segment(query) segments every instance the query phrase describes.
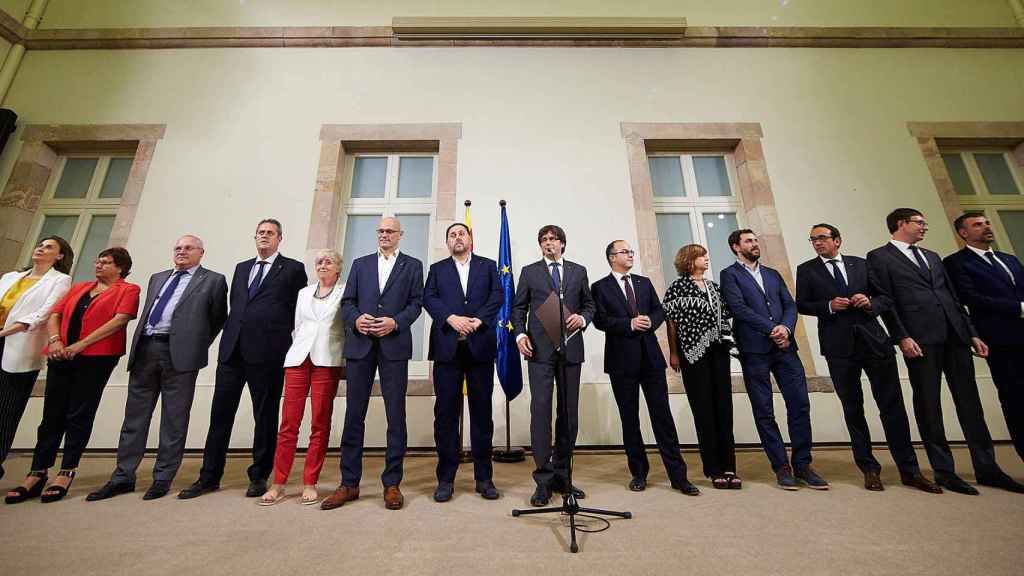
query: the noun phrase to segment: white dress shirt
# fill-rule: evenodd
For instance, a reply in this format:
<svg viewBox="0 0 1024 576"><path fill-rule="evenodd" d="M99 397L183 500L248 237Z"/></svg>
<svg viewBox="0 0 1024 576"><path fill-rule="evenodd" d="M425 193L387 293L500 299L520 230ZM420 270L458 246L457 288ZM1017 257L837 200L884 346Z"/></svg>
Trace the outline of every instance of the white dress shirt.
<svg viewBox="0 0 1024 576"><path fill-rule="evenodd" d="M986 264L991 265L991 263L985 254L992 253L994 259L1006 272L1009 276L1013 285L1016 282L1011 271L1005 263L997 256L995 256L994 251L990 248L987 250L981 250L972 246L966 246L984 260ZM1024 317L1024 302L1021 302L1021 316Z"/></svg>
<svg viewBox="0 0 1024 576"><path fill-rule="evenodd" d="M258 256L251 269L249 275L247 286L251 285L256 276L257 272L261 272L260 284L261 284L272 267L279 253L277 252L264 259L262 259ZM267 262L267 264L263 266L261 271L259 265L261 261Z"/></svg>
<svg viewBox="0 0 1024 576"><path fill-rule="evenodd" d="M457 258L453 257L452 258L455 264L464 296L468 296L468 284L472 255L471 253L464 263L460 262Z"/></svg>
<svg viewBox="0 0 1024 576"><path fill-rule="evenodd" d="M399 250L396 249L393 254L389 257L384 256L382 252L378 251L377 269L378 275L378 285L381 292L385 289L388 280L393 270L399 254Z"/></svg>
<svg viewBox="0 0 1024 576"><path fill-rule="evenodd" d="M837 253L834 258L827 258L819 255L819 257L825 265L831 276L835 279L835 273L832 265L829 261L834 260L848 287L849 285L849 277L842 259L841 254ZM832 309L831 300L828 304L828 309L830 313L835 314L835 313Z"/></svg>
<svg viewBox="0 0 1024 576"><path fill-rule="evenodd" d="M741 265L753 278L763 293L765 290L759 262L755 262L752 267L742 261L737 259L737 260Z"/></svg>
<svg viewBox="0 0 1024 576"><path fill-rule="evenodd" d="M920 267L917 259L914 255L914 253L911 249L912 245L899 240L891 239L890 243L898 249L913 263L915 267ZM927 258L922 251L921 256L926 265L930 270L930 265L927 260Z"/></svg>
<svg viewBox="0 0 1024 576"><path fill-rule="evenodd" d="M623 280L623 276L629 276L629 274L624 274L614 271L611 272L616 281L616 283L626 299L627 303L629 299L626 292L625 287ZM635 282L630 275L629 280L634 292L634 297L636 293L636 287Z"/></svg>

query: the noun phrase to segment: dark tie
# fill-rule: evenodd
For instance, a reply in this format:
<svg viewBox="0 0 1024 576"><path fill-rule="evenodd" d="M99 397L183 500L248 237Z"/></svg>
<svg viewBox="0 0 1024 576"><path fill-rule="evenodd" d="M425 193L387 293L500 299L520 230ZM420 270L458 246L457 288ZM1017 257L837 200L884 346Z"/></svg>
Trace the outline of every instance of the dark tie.
<svg viewBox="0 0 1024 576"><path fill-rule="evenodd" d="M915 245L911 245L910 249L920 269L927 274L929 272L929 268L924 258L921 253L919 248Z"/></svg>
<svg viewBox="0 0 1024 576"><path fill-rule="evenodd" d="M624 283L626 297L631 317L637 317L639 314L636 296L630 281L629 275L624 275L622 279Z"/></svg>
<svg viewBox="0 0 1024 576"><path fill-rule="evenodd" d="M557 293L561 294L561 277L559 269L560 263L550 263L552 280L554 285L554 288Z"/></svg>
<svg viewBox="0 0 1024 576"><path fill-rule="evenodd" d="M172 277L162 295L158 297L157 302L150 314L148 320L148 325L153 328L159 324L168 303L172 297L179 284L181 279L187 272L185 271L177 271L172 274Z"/></svg>
<svg viewBox="0 0 1024 576"><path fill-rule="evenodd" d="M1008 272L996 259L993 252L986 252L985 255L989 262L997 271L999 273L1008 278L1011 284L1015 285L1015 282L1012 276Z"/></svg>
<svg viewBox="0 0 1024 576"><path fill-rule="evenodd" d="M839 260L831 259L827 262L831 265L835 284L838 291L841 296L846 296L849 292L848 285L838 265Z"/></svg>
<svg viewBox="0 0 1024 576"><path fill-rule="evenodd" d="M265 261L260 261L256 263L258 268L257 272L248 288L248 297L250 300L255 296L259 289L263 278L263 270L267 262Z"/></svg>

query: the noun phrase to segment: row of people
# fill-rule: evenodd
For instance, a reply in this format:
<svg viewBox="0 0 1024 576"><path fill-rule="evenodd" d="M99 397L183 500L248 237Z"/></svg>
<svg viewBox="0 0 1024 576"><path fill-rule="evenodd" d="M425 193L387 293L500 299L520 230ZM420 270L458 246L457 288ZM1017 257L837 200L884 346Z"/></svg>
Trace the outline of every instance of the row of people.
<svg viewBox="0 0 1024 576"><path fill-rule="evenodd" d="M649 280L630 273L635 255L625 241L614 241L605 250L612 273L590 285L583 267L563 259L566 235L558 226L545 226L537 236L543 259L522 269L510 327L529 366L536 490L530 502L544 506L553 490L583 492L567 483L566 468L575 439L582 338L569 339L563 355L535 317L552 290L565 298L568 332L594 325L606 332L605 365L620 412L632 490L644 490L649 467L639 427L638 394L643 389L659 449L673 487L693 496L700 491L688 480L668 402L664 360L654 332L667 322L672 368L682 372L697 430L705 474L716 488L738 488L743 484L735 470L728 335L734 333L759 435L782 488L829 486L811 467L809 406L805 379L793 336L797 311L819 317L819 338L842 404L855 455L869 489L882 489L863 413L859 374L866 370L903 483L934 493L942 490L921 475L913 451L892 348L876 319L880 314L908 358L918 423L939 484L960 492L976 491L954 474L938 405L938 367L960 372L947 373L981 483L1020 490L995 464L970 365L953 345L927 355L904 327L918 320L901 321L897 295L858 259L837 254L842 239L834 225L813 227L811 241L819 257L799 267L795 304L778 272L758 264L761 249L752 230L734 231L729 242L738 262L722 271L722 288L703 277L709 266L707 250L695 244L681 248L675 261L679 278L669 287L663 308ZM347 408L342 443L342 483L321 507L332 509L358 497L365 416L374 375L379 372L388 423L386 463L382 480L387 508L401 509L402 462L406 445L405 396L412 341L409 329L424 307L433 319L429 358L434 361L435 435L439 457L435 500L451 499L458 455L457 425L463 378L468 382L476 492L497 499L490 466L495 319L503 298L494 261L473 254L470 228L456 223L445 232L451 256L431 266L424 291L420 261L398 251L402 230L397 219L384 217L377 231L378 252L354 261L347 286L338 288L342 260L335 251L321 251L314 262L318 282L307 287L303 265L276 252L283 235L279 221L260 221L256 236L257 257L236 266L228 315L226 278L201 266L202 240L185 235L174 246L174 268L154 275L129 358L130 382L115 471L107 484L88 498L95 501L133 490L157 397L163 397L160 443L149 499L165 496L180 464L198 369L206 365L209 346L223 326L211 420L200 479L178 497L191 498L218 488L243 386L248 383L256 420L248 494L272 505L283 498L307 394L312 398L312 431L303 480L302 503L319 502L316 485L327 447L333 400L345 364ZM49 502L65 495L89 436L103 387L126 346L125 326L138 312L139 287L124 281L132 265L126 250L106 249L96 261L97 280L68 289L71 249L60 237L44 239L33 253L33 269L4 276L1 309L7 316L0 342L25 365L4 361L1 429L5 455L41 364L40 355L31 353L47 324L49 368L43 420L31 470L23 485L8 493L8 502L40 495ZM772 410L770 374L774 374L787 406L794 453L788 458ZM896 210L889 219L895 247L912 227L923 238L920 212ZM555 449L551 451L551 396L564 364L568 410L556 420ZM956 221L970 248L991 238L991 225L975 225L976 213ZM996 382L1005 409L1013 408L1012 366ZM64 459L56 480L43 490L61 440L66 434ZM960 321L971 327L956 300L944 309L954 334ZM1011 286L1017 287L1012 255L998 255ZM970 305L988 301L972 283ZM285 406L279 432L276 422L283 388ZM985 334L999 340L1006 325ZM1008 367L1016 359L1012 351L1001 356ZM971 277L961 263L955 277Z"/></svg>

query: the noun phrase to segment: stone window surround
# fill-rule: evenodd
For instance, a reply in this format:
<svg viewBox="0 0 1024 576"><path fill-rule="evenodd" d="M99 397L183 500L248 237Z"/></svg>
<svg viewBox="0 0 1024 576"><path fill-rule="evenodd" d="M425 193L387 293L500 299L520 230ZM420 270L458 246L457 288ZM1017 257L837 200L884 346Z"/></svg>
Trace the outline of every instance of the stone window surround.
<svg viewBox="0 0 1024 576"><path fill-rule="evenodd" d="M666 286L666 275L662 269L653 200L653 190L648 162L648 152L676 152L717 150L733 154L742 206L742 220L746 226L756 231L761 241L763 261L780 272L790 287L794 286L793 274L779 221L761 142L764 134L759 123L640 123L622 122L619 127L626 142L638 242L637 248L643 268L656 286ZM808 375L808 389L812 392L833 392L830 377L816 375L810 347L802 319L798 318L796 337L800 356ZM680 376L669 370L668 377L670 393L685 393ZM745 392L741 376L733 376L733 392ZM668 343L664 331L659 331L658 338L663 350L668 354Z"/></svg>
<svg viewBox="0 0 1024 576"><path fill-rule="evenodd" d="M344 215L342 193L345 183L346 156L358 152L433 152L437 154L436 190L434 216L434 228L442 230L457 220L456 188L457 184L457 149L462 130L461 123L425 123L417 124L323 124L320 133L321 147L305 254L306 264L310 264L318 250L327 247L337 247L340 243L338 222ZM427 379L410 379L407 396L433 396L432 371L428 371ZM447 256L447 252L443 246L435 242L430 253L431 262ZM339 397L345 394L344 380L338 391ZM380 395L379 384L375 384L372 395Z"/></svg>

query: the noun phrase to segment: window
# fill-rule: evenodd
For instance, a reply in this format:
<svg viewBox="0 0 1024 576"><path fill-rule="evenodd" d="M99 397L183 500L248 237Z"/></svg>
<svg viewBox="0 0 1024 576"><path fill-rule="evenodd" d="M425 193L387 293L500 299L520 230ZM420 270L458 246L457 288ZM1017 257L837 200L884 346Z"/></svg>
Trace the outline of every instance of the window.
<svg viewBox="0 0 1024 576"><path fill-rule="evenodd" d="M992 222L999 249L1024 256L1024 173L1008 150L996 148L972 148L968 149L943 149L942 158L964 211L982 210Z"/></svg>
<svg viewBox="0 0 1024 576"><path fill-rule="evenodd" d="M345 281L355 258L377 252L376 227L381 216L394 216L400 219L404 233L400 245L400 251L421 260L425 279L428 263L428 248L431 244L431 223L434 219L436 188L436 156L432 154L403 154L357 154L346 157L346 174L352 175L343 194L343 215L339 237L343 239L342 253L344 262L341 280ZM427 373L426 344L429 333L428 317L424 312L413 325L413 363L410 367L410 376L425 377Z"/></svg>
<svg viewBox="0 0 1024 576"><path fill-rule="evenodd" d="M34 240L23 247L22 262L29 262L32 250L43 236L58 235L66 239L75 251L75 260L72 275L75 282L89 280L94 277L93 261L98 253L108 246L115 219L134 159L130 154L118 155L70 154L61 157L42 197L39 209L28 236Z"/></svg>
<svg viewBox="0 0 1024 576"><path fill-rule="evenodd" d="M674 262L676 251L685 244L698 243L708 248L711 261L710 276L717 280L720 270L732 264L734 258L727 241L729 234L739 227L738 213L741 205L737 194L736 177L731 154L709 153L705 154L653 154L648 157L653 190L653 200L662 265L666 286L676 277Z"/></svg>

